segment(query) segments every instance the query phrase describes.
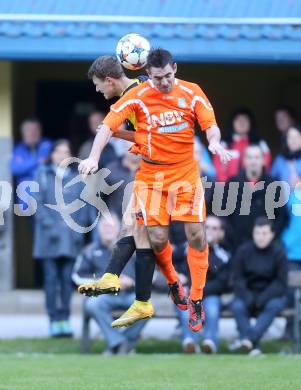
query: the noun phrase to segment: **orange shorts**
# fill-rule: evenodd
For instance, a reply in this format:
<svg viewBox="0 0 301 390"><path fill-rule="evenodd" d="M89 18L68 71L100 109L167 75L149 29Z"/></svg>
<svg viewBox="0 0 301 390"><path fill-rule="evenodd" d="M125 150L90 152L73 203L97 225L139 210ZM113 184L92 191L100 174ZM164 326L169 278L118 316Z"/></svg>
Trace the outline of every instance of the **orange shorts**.
<svg viewBox="0 0 301 390"><path fill-rule="evenodd" d="M206 215L206 211L203 186L200 177L198 165L196 161L178 163L169 165L161 165L148 163L142 160L140 167L136 174L134 183L135 205L136 219L138 224L145 224L146 226L165 225L169 225L171 220L178 221L197 222L201 222L205 221Z"/></svg>

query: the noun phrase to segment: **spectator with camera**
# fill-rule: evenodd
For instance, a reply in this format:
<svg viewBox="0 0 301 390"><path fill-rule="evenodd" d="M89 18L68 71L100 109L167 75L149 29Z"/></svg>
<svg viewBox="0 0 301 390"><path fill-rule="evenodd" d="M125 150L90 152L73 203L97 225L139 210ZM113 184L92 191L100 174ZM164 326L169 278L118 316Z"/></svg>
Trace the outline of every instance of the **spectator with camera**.
<svg viewBox="0 0 301 390"><path fill-rule="evenodd" d="M233 349L240 352L250 352L255 355L260 352L260 341L276 316L284 309L286 301L287 285L287 259L283 250L274 240L275 235L273 229L272 222L265 217L259 217L255 222L253 229L253 238L239 247L233 260L233 288L235 296L231 306L236 322L239 334L239 340L234 344ZM251 324L252 316L256 318L255 326Z"/></svg>

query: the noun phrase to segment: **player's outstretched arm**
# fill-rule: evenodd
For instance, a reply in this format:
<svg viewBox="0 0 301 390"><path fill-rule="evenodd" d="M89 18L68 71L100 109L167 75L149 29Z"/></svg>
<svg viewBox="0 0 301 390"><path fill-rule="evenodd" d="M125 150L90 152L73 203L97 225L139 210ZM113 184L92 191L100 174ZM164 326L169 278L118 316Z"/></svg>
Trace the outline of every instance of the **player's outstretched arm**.
<svg viewBox="0 0 301 390"><path fill-rule="evenodd" d="M208 147L209 151L213 154L217 154L220 158L221 162L225 164L232 159L230 152L225 149L222 145L220 141L221 141L221 134L220 130L217 125L212 125L211 127L206 130L206 134L209 145Z"/></svg>
<svg viewBox="0 0 301 390"><path fill-rule="evenodd" d="M97 132L95 137L89 157L86 159L81 161L78 168L80 174L84 175L88 175L90 173L96 172L98 168L98 163L102 152L104 148L112 136L112 132L110 128L106 125L102 124L97 128Z"/></svg>

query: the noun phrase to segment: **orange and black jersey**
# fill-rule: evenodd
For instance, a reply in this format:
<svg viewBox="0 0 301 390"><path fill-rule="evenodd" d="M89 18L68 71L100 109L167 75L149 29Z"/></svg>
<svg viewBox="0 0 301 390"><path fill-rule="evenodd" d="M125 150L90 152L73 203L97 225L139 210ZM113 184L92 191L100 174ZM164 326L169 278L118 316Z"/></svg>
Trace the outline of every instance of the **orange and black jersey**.
<svg viewBox="0 0 301 390"><path fill-rule="evenodd" d="M134 82L128 86L122 93L120 96L121 97L127 92L131 89L148 80L148 77L145 75L140 75L136 78L131 80ZM136 117L134 113L131 113L129 117L125 121L127 130L135 131L136 129L137 122Z"/></svg>

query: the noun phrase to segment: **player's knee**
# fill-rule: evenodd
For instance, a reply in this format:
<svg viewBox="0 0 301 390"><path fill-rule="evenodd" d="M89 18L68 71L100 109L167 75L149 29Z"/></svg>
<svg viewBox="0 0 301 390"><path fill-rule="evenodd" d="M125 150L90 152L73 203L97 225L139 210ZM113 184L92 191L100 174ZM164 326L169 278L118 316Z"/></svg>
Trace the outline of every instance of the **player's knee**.
<svg viewBox="0 0 301 390"><path fill-rule="evenodd" d="M192 231L188 240L189 241L189 245L193 248L200 251L204 251L206 249L207 243L205 234L201 231L194 231L193 233Z"/></svg>

